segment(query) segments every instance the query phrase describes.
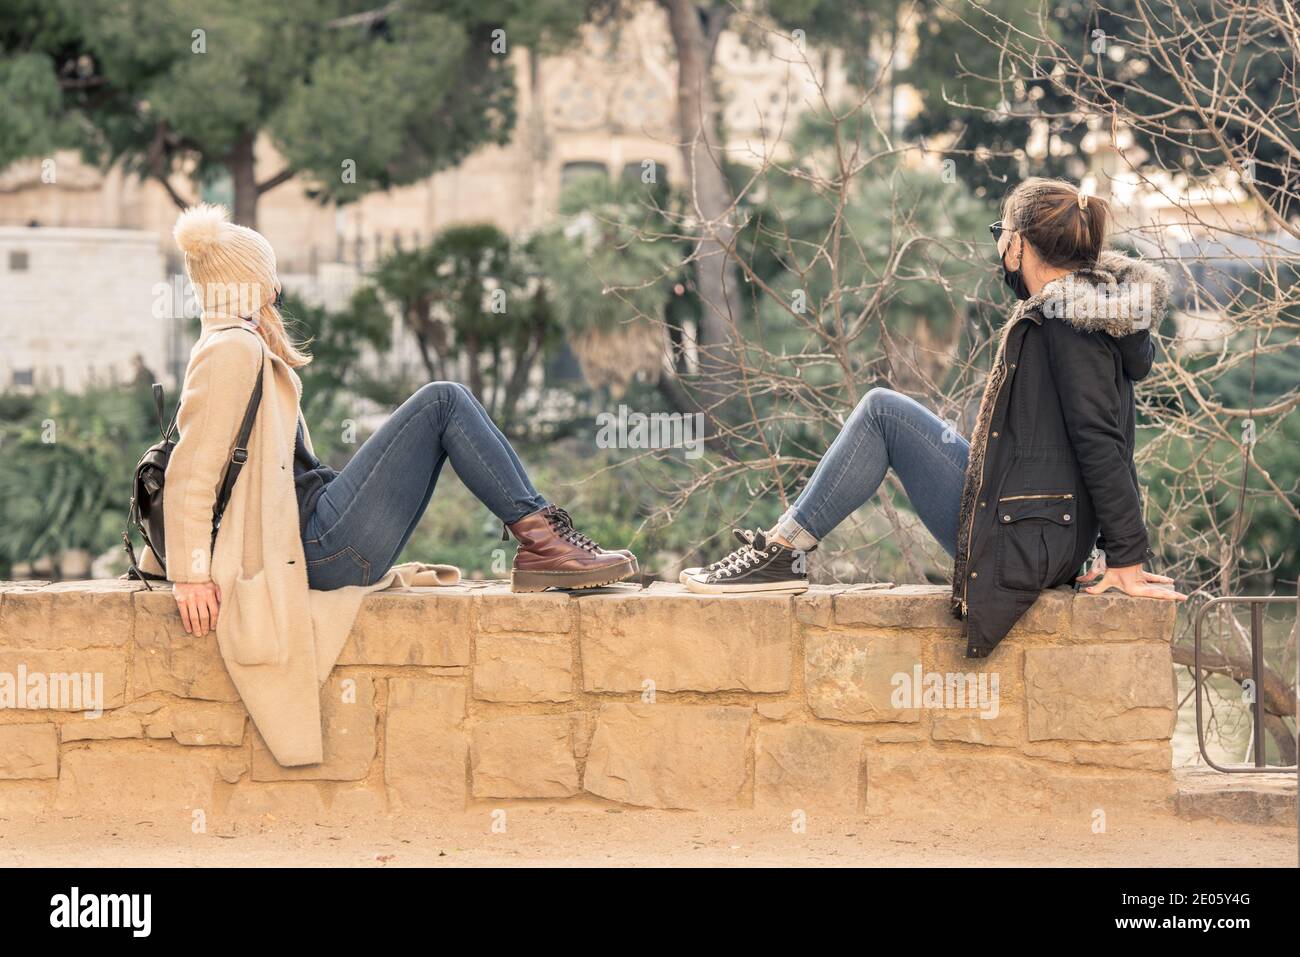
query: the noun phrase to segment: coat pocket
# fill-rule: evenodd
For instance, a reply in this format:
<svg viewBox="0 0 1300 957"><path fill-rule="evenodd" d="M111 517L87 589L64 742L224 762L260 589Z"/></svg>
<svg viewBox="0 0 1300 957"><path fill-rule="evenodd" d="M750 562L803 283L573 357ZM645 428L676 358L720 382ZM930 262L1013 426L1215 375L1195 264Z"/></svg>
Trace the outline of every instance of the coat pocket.
<svg viewBox="0 0 1300 957"><path fill-rule="evenodd" d="M274 597L270 591L264 570L250 577L238 576L226 607L222 607L221 615L228 615L228 646L232 657L237 664L248 666L279 663L280 640L275 618Z"/></svg>
<svg viewBox="0 0 1300 957"><path fill-rule="evenodd" d="M1035 592L1052 586L1072 559L1075 541L1075 501L1071 493L1029 493L1001 498L998 502L997 583L1004 588Z"/></svg>

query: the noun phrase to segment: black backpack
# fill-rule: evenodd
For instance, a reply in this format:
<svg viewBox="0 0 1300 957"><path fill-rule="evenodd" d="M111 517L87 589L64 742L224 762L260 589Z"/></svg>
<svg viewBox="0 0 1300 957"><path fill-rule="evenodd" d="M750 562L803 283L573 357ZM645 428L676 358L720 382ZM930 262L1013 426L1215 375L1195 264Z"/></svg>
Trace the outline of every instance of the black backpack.
<svg viewBox="0 0 1300 957"><path fill-rule="evenodd" d="M164 489L166 468L177 440L176 423L179 406L168 424L163 425L164 397L162 384L154 383L152 389L162 439L143 454L135 469L126 528L123 534L124 547L130 562L126 578L139 580L150 590L149 580L166 581L166 576L147 572L140 568L131 539L132 532L136 531L164 569L166 565L164 506ZM248 457L247 447L262 395L264 369L260 367L252 394L214 504L212 537L211 542L214 547L221 519L237 479Z"/></svg>

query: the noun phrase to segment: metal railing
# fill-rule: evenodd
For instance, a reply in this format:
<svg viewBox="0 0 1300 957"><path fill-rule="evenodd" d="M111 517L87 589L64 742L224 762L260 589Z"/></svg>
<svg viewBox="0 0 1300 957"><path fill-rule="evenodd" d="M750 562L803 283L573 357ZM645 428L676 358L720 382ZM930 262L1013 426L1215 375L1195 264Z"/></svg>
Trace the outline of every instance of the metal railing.
<svg viewBox="0 0 1300 957"><path fill-rule="evenodd" d="M1271 604L1290 604L1300 610L1300 598L1277 596L1226 596L1208 600L1196 613L1194 624L1194 665L1196 728L1200 753L1207 764L1215 770L1225 773L1280 773L1297 771L1297 765L1282 766L1265 764L1264 711L1261 692L1264 654L1263 643L1263 625L1265 606ZM1207 751L1202 717L1203 713L1202 696L1203 672L1201 664L1202 625L1207 614L1212 608L1234 604L1247 604L1250 608L1251 673L1254 765L1221 766L1211 759ZM1300 632L1300 621L1295 628Z"/></svg>

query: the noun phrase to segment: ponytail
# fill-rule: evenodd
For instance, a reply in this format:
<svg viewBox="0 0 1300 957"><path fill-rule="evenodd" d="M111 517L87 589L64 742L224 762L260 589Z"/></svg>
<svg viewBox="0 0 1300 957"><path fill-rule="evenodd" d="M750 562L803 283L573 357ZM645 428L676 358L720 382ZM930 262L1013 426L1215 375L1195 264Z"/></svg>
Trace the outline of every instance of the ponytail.
<svg viewBox="0 0 1300 957"><path fill-rule="evenodd" d="M1093 267L1105 246L1110 222L1110 208L1106 200L1086 193L1068 181L1035 177L1021 182L1007 198L1004 215L1009 226L1019 232L1023 239L1031 244L1046 263L1059 268L1076 269Z"/></svg>

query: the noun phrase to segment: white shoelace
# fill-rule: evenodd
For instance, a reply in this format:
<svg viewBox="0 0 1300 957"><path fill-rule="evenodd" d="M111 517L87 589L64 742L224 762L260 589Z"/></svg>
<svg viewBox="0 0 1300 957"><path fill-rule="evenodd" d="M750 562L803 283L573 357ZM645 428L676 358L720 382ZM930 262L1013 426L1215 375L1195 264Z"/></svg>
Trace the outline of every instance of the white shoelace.
<svg viewBox="0 0 1300 957"><path fill-rule="evenodd" d="M738 553L751 546L754 539L758 533L757 530L739 530L732 533L744 538L745 544L731 553L716 561L709 563L705 568L705 573L715 573L725 566L728 562L733 561Z"/></svg>
<svg viewBox="0 0 1300 957"><path fill-rule="evenodd" d="M733 574L749 568L759 560L760 556L750 544L737 549L720 561L717 573Z"/></svg>

